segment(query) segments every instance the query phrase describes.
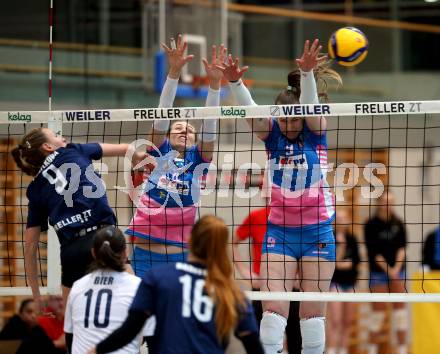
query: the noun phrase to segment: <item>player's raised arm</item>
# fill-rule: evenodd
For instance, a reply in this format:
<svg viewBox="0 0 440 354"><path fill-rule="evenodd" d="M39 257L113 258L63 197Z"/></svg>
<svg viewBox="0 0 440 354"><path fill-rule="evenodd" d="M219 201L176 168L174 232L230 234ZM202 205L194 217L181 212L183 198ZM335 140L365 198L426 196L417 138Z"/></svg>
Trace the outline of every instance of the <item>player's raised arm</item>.
<svg viewBox="0 0 440 354"><path fill-rule="evenodd" d="M324 79L331 78L341 84L341 77L335 72L327 67L327 56L319 56L322 48L319 44L319 40L315 39L311 45L308 40L305 42L302 56L295 60L300 70L300 89L301 91L299 100L301 104L319 104L318 91L315 76L320 77ZM321 135L325 133L327 128L327 122L324 116L317 117L315 116L310 116L305 118L308 128L317 135Z"/></svg>
<svg viewBox="0 0 440 354"><path fill-rule="evenodd" d="M222 64L226 58L227 49L222 43L217 51L217 47L212 45L211 59L210 63L206 58L202 59L209 82L209 88L205 106L220 106L220 96L221 82L223 75L222 71L216 66ZM205 119L203 123L201 138L198 144L199 150L203 159L207 161L211 161L213 156L214 146L217 136L217 119Z"/></svg>
<svg viewBox="0 0 440 354"><path fill-rule="evenodd" d="M234 60L230 54L225 63L218 66L222 71L225 78L229 81L231 90L237 101L238 105L247 106L254 106L258 105L254 101L249 91L242 81L243 74L248 70L248 66L241 67L240 69L238 57ZM270 122L270 118L247 118L248 124L260 139L265 140L269 133L271 127Z"/></svg>
<svg viewBox="0 0 440 354"><path fill-rule="evenodd" d="M179 33L176 44L175 39L171 39L170 47L163 43L161 45L167 56L169 67L169 72L165 83L162 90L158 107L163 108L172 107L173 105L177 90L178 83L182 68L190 61L194 58L194 55L185 55L185 51L187 47L187 43L182 40L182 37ZM153 126L148 135L146 137L158 147L162 144L165 139L166 139L170 124L170 120L164 120L158 119L153 122Z"/></svg>
<svg viewBox="0 0 440 354"><path fill-rule="evenodd" d="M325 56L318 58L322 46L319 45L319 41L315 39L311 46L308 40L305 42L302 57L296 60L296 61L301 73L300 84L301 89L300 102L302 104L319 104L317 88L313 70L316 68L319 62L325 59ZM317 134L323 134L326 130L327 124L326 119L323 115L319 117L307 117L306 122L310 130Z"/></svg>
<svg viewBox="0 0 440 354"><path fill-rule="evenodd" d="M139 151L135 151L131 145L127 144L113 144L101 143L100 145L102 149L102 156L105 157L130 156L133 168L135 166L145 159L149 155L145 152ZM129 150L133 149L132 151Z"/></svg>

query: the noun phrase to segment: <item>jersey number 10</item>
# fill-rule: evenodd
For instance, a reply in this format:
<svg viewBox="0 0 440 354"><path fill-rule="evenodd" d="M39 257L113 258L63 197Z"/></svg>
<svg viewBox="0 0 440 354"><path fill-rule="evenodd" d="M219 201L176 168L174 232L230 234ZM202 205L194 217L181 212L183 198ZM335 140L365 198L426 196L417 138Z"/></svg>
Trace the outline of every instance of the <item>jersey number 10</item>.
<svg viewBox="0 0 440 354"><path fill-rule="evenodd" d="M191 311L199 322L207 322L211 321L213 313L213 303L211 299L208 295L203 294L205 283L205 279L199 279L195 280L194 285L194 289L193 286L192 278L189 274L179 277L179 282L182 283L182 317L187 318L191 317ZM191 296L191 292L193 294L192 299Z"/></svg>
<svg viewBox="0 0 440 354"><path fill-rule="evenodd" d="M110 312L112 297L112 290L108 289L102 289L97 292L96 300L93 314L94 312L94 318L93 323L96 328L106 328L109 324L110 316ZM87 328L89 327L89 319L91 307L93 296L93 289L91 289L84 293L87 299L86 304L84 322L84 327ZM103 302L103 297L105 294L105 304L104 317L100 319L101 302Z"/></svg>

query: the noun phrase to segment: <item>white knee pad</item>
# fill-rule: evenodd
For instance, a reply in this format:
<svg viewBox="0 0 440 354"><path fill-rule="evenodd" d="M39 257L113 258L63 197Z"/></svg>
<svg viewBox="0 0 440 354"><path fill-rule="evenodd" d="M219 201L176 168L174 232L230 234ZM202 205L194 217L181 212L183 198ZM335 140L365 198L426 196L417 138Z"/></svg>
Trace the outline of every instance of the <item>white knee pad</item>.
<svg viewBox="0 0 440 354"><path fill-rule="evenodd" d="M260 326L260 338L264 348L266 354L271 354L282 353L283 347L284 336L285 328L287 324L287 319L279 314L273 312L265 311L263 315Z"/></svg>
<svg viewBox="0 0 440 354"><path fill-rule="evenodd" d="M373 311L370 315L370 325L369 327L371 332L378 332L382 329L384 320L385 318L385 313L382 311Z"/></svg>
<svg viewBox="0 0 440 354"><path fill-rule="evenodd" d="M300 326L302 338L302 354L323 354L325 347L325 317L313 317L315 318L303 319L300 320Z"/></svg>
<svg viewBox="0 0 440 354"><path fill-rule="evenodd" d="M395 328L399 331L406 331L408 328L408 323L407 310L403 308L402 309L398 309L393 311L393 320Z"/></svg>

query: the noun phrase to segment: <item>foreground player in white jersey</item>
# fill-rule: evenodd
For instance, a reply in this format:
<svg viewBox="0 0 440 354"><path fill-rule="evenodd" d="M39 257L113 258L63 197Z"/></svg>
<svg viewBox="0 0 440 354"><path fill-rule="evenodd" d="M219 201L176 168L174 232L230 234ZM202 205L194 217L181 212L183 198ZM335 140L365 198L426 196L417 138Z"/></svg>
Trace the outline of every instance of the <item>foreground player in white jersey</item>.
<svg viewBox="0 0 440 354"><path fill-rule="evenodd" d="M93 272L75 282L69 295L66 309L64 329L69 353L76 354L84 354L90 348L106 337L122 324L126 317L130 306L140 283L141 279L125 271L127 256L125 239L121 231L112 225L98 231L95 237L92 252L95 260L92 266ZM139 352L141 333L134 335L133 340L115 353L122 354Z"/></svg>

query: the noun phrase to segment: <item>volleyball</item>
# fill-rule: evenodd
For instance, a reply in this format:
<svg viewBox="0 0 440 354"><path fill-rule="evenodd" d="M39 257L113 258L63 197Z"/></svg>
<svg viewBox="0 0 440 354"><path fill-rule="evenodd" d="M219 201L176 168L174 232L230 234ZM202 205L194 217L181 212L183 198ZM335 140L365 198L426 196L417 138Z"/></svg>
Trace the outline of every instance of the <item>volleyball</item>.
<svg viewBox="0 0 440 354"><path fill-rule="evenodd" d="M328 50L329 56L337 61L341 66L354 66L362 62L366 58L368 51L368 40L364 33L358 29L353 27L344 27L346 28L341 28L334 32L331 36L328 43Z"/></svg>

